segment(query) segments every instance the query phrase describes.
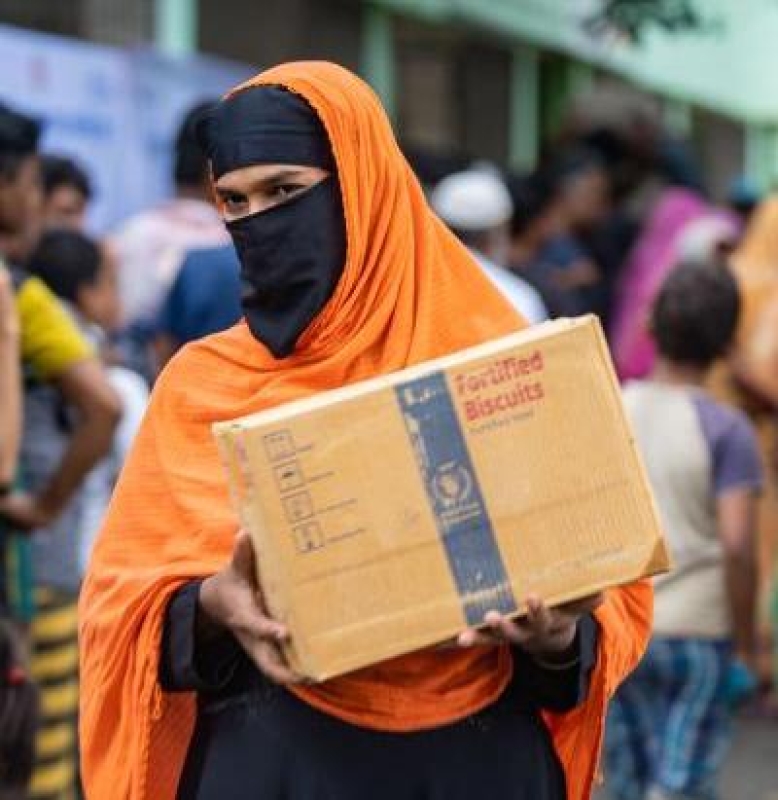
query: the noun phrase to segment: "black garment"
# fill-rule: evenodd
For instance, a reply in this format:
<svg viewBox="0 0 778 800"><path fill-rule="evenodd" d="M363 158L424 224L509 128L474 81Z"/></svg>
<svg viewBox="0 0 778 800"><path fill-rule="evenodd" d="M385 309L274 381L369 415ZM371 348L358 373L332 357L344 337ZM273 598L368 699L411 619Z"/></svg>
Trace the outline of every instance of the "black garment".
<svg viewBox="0 0 778 800"><path fill-rule="evenodd" d="M241 265L242 305L250 331L278 359L287 357L293 352L298 339L330 298L344 269L346 257L345 218L334 158L327 133L316 112L302 97L276 86L260 86L241 91L210 108L197 124L198 138L208 155L215 178L238 169L259 164L290 164L321 168L330 173L328 178L290 201L228 223Z"/></svg>
<svg viewBox="0 0 778 800"><path fill-rule="evenodd" d="M229 222L227 227L232 237L241 265L240 276L243 289L241 301L248 325L254 337L266 345L275 358L284 358L292 353L299 338L332 295L343 271L346 258L346 235L342 200L337 178L328 177L293 199L260 212Z"/></svg>
<svg viewBox="0 0 778 800"><path fill-rule="evenodd" d="M596 652L597 627L592 617L583 618L576 640L580 660L573 668L562 671L545 670L519 649L514 650L515 678L497 703L459 722L428 731L399 734L366 730L322 713L262 677L228 633L215 636L206 644L195 643L199 583L184 586L169 605L165 626L160 680L167 691L199 691L197 722L176 800L471 800L474 796L501 800L564 800L566 793L563 772L539 713L541 708L560 711L570 709L585 699Z"/></svg>
<svg viewBox="0 0 778 800"><path fill-rule="evenodd" d="M257 86L238 92L209 108L196 123L196 135L201 147L208 156L215 179L238 168L256 164L293 164L319 167L330 172L335 172L335 164L327 134L317 114L304 98L277 86Z"/></svg>

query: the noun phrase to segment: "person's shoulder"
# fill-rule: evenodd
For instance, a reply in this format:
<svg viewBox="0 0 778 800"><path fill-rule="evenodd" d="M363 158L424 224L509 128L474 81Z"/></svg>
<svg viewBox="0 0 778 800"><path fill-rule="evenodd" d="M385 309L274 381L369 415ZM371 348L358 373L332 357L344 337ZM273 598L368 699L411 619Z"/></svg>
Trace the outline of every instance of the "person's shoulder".
<svg viewBox="0 0 778 800"><path fill-rule="evenodd" d="M716 420L717 426L721 431L742 431L753 432L753 426L747 415L741 410L729 404L716 399L706 391L700 391L694 394L694 401L701 413Z"/></svg>
<svg viewBox="0 0 778 800"><path fill-rule="evenodd" d="M229 270L236 273L239 269L239 263L236 252L232 244L228 244L212 247L192 249L187 252L182 265L181 272L188 275L207 273L214 270Z"/></svg>
<svg viewBox="0 0 778 800"><path fill-rule="evenodd" d="M632 397L639 396L646 391L646 382L640 379L627 379L622 385L621 389L623 397Z"/></svg>
<svg viewBox="0 0 778 800"><path fill-rule="evenodd" d="M700 421L701 428L712 454L714 483L717 495L735 488L746 488L759 490L763 484L764 478L761 454L755 430L747 416L740 410L724 404L701 392L695 399Z"/></svg>
<svg viewBox="0 0 778 800"><path fill-rule="evenodd" d="M507 269L480 255L475 258L483 270L497 288L519 313L526 317L529 323L534 324L548 319L548 313L540 293L528 282Z"/></svg>
<svg viewBox="0 0 778 800"><path fill-rule="evenodd" d="M155 229L163 226L166 216L161 206L154 207L141 210L124 219L113 231L110 237L113 240L122 240L146 233L151 229Z"/></svg>
<svg viewBox="0 0 778 800"><path fill-rule="evenodd" d="M649 381L641 379L628 379L621 385L621 392L625 405L629 408L643 402L651 393L652 385Z"/></svg>
<svg viewBox="0 0 778 800"><path fill-rule="evenodd" d="M44 315L48 317L56 317L65 326L69 329L77 330L76 323L68 313L60 300L44 282L36 276L26 275L19 283L17 291L17 306L24 322L26 316L30 314L32 324L38 324L38 315Z"/></svg>
<svg viewBox="0 0 778 800"><path fill-rule="evenodd" d="M170 238L169 227L169 215L164 204L142 210L128 217L115 228L108 237L108 242L120 258L128 253L133 253L139 249L147 250L157 247L160 241L166 241Z"/></svg>
<svg viewBox="0 0 778 800"><path fill-rule="evenodd" d="M38 277L32 276L25 280L16 295L16 303L20 321L22 360L30 366L38 377L45 380L57 377L79 362L94 358L95 354L94 348L79 329L74 319L56 295Z"/></svg>
<svg viewBox="0 0 778 800"><path fill-rule="evenodd" d="M738 448L758 452L758 443L755 429L747 415L739 409L715 399L706 392L700 392L695 395L694 400L700 419L701 424L709 441L714 448L736 444Z"/></svg>
<svg viewBox="0 0 778 800"><path fill-rule="evenodd" d="M628 379L622 386L622 396L627 410L631 413L654 418L659 417L666 413L685 413L680 410L688 408L690 413L694 414L692 406L694 398L694 393L681 387L671 386L646 378L640 379Z"/></svg>

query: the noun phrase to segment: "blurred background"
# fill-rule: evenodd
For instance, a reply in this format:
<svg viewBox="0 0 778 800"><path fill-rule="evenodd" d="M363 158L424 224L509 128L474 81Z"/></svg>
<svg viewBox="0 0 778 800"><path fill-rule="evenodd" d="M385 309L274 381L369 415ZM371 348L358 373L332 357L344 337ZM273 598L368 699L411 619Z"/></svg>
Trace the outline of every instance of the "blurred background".
<svg viewBox="0 0 778 800"><path fill-rule="evenodd" d="M618 116L622 125L639 127L646 139L660 131L670 159L674 141L689 145L682 177L722 200L741 177L759 191L772 185L778 169L778 100L773 89L778 12L773 0L703 0L699 3L577 0L181 0L70 0L0 0L0 52L3 58L0 93L6 100L46 120L45 146L74 154L95 167L96 199L91 212L95 226L105 227L164 191L171 140L183 109L199 96L211 96L258 69L288 59L327 58L359 71L378 91L409 153L421 161L429 178L467 159L483 158L521 170L530 169L575 117L585 113Z"/></svg>
<svg viewBox="0 0 778 800"><path fill-rule="evenodd" d="M374 87L392 121L402 147L442 217L458 232L477 229L470 209L457 205L457 190L443 181L453 173L499 176L500 188L471 184L469 191L484 191L481 208L494 210L493 229L510 224L509 249L482 253L512 276L507 290L530 319L594 312L605 322L620 378L645 378L654 363L644 324L658 287L679 258L719 258L738 250L758 208L778 186L778 0L67 0L0 0L0 102L41 122L41 151L72 160L88 178L85 232L99 240L109 236L116 245L121 286L123 232L131 220L181 194L176 180L182 121L196 103L212 99L259 70L289 59L330 59L356 71ZM778 800L778 710L769 682L774 674L778 597L775 587L778 515L759 530L760 691L741 708L737 739L724 774L724 800ZM118 348L105 363L120 362L143 376L144 392L169 354L191 336L182 335L161 355L146 352L157 335L157 316L190 249L227 244L220 226L210 241L176 243L175 265L165 267L151 317L126 318L108 333ZM751 418L771 431L761 439L769 486L775 483L777 388L758 392L761 410ZM778 238L776 234L759 264L769 264L772 278L754 293L755 303L778 296ZM169 332L176 330L177 305L167 305ZM770 333L778 353L778 316L771 316ZM778 355L769 369L778 375Z"/></svg>

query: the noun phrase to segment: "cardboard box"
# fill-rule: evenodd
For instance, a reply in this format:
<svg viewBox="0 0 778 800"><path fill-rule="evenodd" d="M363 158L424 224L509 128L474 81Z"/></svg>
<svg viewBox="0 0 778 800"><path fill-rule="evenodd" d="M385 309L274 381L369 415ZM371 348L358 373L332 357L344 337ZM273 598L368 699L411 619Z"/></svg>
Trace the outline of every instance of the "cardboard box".
<svg viewBox="0 0 778 800"><path fill-rule="evenodd" d="M627 423L607 348L596 317L552 322L418 366L215 426L237 509L256 546L260 580L271 615L290 626L291 642L286 655L293 668L320 680L449 639L467 627L480 624L489 609L518 615L530 591L555 605L668 569L668 560L649 486Z"/></svg>

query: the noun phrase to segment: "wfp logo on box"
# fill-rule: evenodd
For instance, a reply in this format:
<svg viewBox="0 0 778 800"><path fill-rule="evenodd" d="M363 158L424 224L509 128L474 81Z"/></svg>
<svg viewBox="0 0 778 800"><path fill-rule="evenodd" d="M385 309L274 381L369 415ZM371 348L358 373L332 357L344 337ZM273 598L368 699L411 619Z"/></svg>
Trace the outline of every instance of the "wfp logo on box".
<svg viewBox="0 0 778 800"><path fill-rule="evenodd" d="M463 464L452 461L438 466L431 480L432 489L436 499L442 510L449 511L470 501L473 494L473 475Z"/></svg>

